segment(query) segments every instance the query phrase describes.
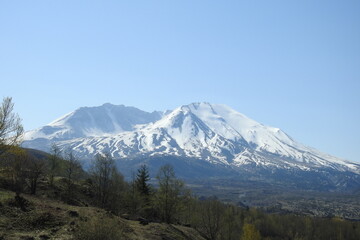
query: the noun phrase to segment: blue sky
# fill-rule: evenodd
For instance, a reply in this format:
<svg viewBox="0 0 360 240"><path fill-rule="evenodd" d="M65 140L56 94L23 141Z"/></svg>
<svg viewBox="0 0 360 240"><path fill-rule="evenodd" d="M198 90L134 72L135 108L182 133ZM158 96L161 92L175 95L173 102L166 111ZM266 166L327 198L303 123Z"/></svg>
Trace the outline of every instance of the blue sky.
<svg viewBox="0 0 360 240"><path fill-rule="evenodd" d="M360 162L360 1L307 1L269 0L259 1L185 1L109 1L75 1L71 0L47 1L5 1L0 1L0 97L11 96L27 130L39 127L81 106L96 106L107 102L134 106L147 111L172 109L188 103L203 101L226 104L238 111L264 124L280 128L300 142L336 156Z"/></svg>

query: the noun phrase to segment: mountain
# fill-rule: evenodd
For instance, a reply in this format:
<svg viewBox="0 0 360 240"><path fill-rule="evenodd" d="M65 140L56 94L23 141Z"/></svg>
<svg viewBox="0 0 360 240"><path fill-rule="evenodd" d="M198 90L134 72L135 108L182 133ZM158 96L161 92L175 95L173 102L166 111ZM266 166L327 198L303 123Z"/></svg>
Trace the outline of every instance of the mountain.
<svg viewBox="0 0 360 240"><path fill-rule="evenodd" d="M206 176L207 172L220 172L214 175L239 175L264 179L270 176L274 179L281 175L285 179L289 177L302 181L304 175L315 173L315 177L322 181L328 182L335 186L348 186L359 180L360 164L340 159L320 152L314 149L298 143L280 129L263 125L224 105L204 103L194 103L179 107L172 111L165 113L158 112L148 113L135 108L108 104L99 107L87 108L81 108L41 128L26 133L23 146L43 150L48 150L51 143L56 142L61 148L71 148L83 159L92 159L96 153L108 152L116 159L123 160L123 166L130 167L145 161L154 165L166 158L184 168L185 175L197 169L193 174Z"/></svg>
<svg viewBox="0 0 360 240"><path fill-rule="evenodd" d="M129 107L122 105L114 105L107 103L97 107L83 107L71 112L47 125L38 129L26 132L25 134L23 146L29 146L29 147L41 150L48 151L53 142L62 142L67 140L89 138L103 136L111 136L123 132L133 131L135 126L136 125L147 124L159 120L162 116L162 112L155 112L149 113L133 107Z"/></svg>

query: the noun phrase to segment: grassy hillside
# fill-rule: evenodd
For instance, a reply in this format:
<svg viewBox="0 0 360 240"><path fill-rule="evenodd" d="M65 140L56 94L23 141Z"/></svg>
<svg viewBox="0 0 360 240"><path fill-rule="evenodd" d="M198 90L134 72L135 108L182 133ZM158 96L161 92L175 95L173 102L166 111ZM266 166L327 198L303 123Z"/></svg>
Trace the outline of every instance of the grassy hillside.
<svg viewBox="0 0 360 240"><path fill-rule="evenodd" d="M15 199L15 193L0 188L0 239L86 239L132 239L136 240L149 239L159 240L164 239L186 239L203 240L199 233L191 228L179 225L149 222L149 224L143 226L139 221L129 220L115 215L103 209L94 207L76 206L69 205L60 201L40 196L33 196L24 194L19 201L23 201L23 209Z"/></svg>

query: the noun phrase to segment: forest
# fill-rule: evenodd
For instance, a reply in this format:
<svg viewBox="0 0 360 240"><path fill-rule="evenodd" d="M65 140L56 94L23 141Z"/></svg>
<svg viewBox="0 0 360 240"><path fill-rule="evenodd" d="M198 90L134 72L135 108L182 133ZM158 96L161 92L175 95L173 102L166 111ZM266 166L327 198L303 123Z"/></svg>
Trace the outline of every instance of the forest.
<svg viewBox="0 0 360 240"><path fill-rule="evenodd" d="M114 159L108 154L97 155L87 171L83 169L79 161L71 150L61 151L58 146L53 145L50 154L14 146L2 153L1 162L0 189L5 190L11 190L14 194L13 198L1 201L0 212L6 214L7 205L14 206L26 212L28 203L27 196L34 196L39 199L52 199L71 206L79 206L87 208L95 207L106 211L119 218L137 221L143 225L155 223L186 226L195 229L202 238L211 240L234 239L360 239L360 222L345 220L337 217L327 218L320 218L290 214L267 214L256 208L241 207L223 203L214 196L206 198L195 196L182 180L177 178L172 165L165 165L160 168L156 177L156 184L149 184L150 176L146 165L141 165L130 181L125 181L123 176L116 168ZM80 223L74 227L73 239L115 239L132 239L124 233L113 235L117 228L110 231L106 230L100 238L92 229L107 229L99 226L105 223L100 219L91 219L92 228L86 227ZM0 232L6 229L6 223L0 222ZM116 224L110 219L107 225ZM46 218L42 225L47 225Z"/></svg>

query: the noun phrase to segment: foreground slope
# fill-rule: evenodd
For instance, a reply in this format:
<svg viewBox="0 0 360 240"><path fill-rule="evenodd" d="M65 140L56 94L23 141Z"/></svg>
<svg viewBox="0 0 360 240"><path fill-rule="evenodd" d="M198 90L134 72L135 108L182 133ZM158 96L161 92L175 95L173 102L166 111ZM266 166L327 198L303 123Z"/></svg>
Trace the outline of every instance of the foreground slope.
<svg viewBox="0 0 360 240"><path fill-rule="evenodd" d="M66 204L60 201L48 198L24 194L26 205L26 209L21 209L15 204L14 197L15 194L6 190L0 189L0 239L14 240L21 239L87 239L87 234L92 234L91 239L95 239L94 234L98 235L98 239L123 239L140 240L149 239L158 240L167 239L190 240L205 240L195 229L179 225L156 223L151 222L147 225L142 225L137 221L128 220L96 207L75 206Z"/></svg>

